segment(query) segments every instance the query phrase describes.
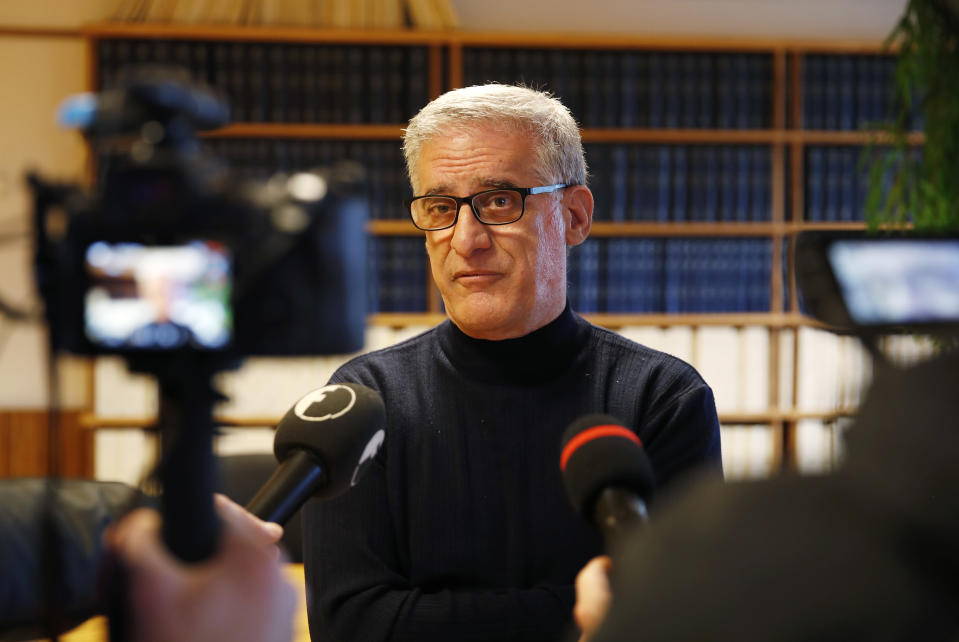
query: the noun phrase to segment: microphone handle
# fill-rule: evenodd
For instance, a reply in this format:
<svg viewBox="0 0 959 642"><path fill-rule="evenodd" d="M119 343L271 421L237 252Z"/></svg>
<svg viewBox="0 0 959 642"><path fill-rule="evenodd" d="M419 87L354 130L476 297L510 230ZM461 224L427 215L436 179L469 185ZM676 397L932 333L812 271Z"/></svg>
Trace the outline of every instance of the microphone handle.
<svg viewBox="0 0 959 642"><path fill-rule="evenodd" d="M611 551L616 548L618 542L624 534L644 524L648 519L646 504L635 492L617 487L606 487L598 494L594 504L594 521L603 534L607 549Z"/></svg>
<svg viewBox="0 0 959 642"><path fill-rule="evenodd" d="M247 505L246 510L263 520L283 525L315 491L318 487L327 482L326 474L317 459L305 450L294 450L290 456L279 464L278 468Z"/></svg>

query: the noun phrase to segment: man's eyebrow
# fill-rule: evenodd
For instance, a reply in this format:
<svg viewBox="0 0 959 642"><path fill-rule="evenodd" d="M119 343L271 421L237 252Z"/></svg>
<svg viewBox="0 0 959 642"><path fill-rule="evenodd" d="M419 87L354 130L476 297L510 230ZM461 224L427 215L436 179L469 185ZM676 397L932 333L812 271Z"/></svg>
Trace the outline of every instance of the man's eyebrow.
<svg viewBox="0 0 959 642"><path fill-rule="evenodd" d="M477 185L481 187L480 191L488 189L497 189L512 188L516 187L515 182L506 179L498 178L489 178L478 181ZM422 195L451 195L452 186L448 184L438 184L425 191Z"/></svg>

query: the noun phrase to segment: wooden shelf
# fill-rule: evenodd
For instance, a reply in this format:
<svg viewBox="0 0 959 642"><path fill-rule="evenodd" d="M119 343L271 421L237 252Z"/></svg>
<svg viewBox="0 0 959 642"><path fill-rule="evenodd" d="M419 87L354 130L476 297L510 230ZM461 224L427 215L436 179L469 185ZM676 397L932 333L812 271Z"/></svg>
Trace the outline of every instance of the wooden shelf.
<svg viewBox="0 0 959 642"><path fill-rule="evenodd" d="M719 412L720 423L727 425L745 424L752 425L791 423L806 420L830 422L842 418L855 416L857 408L840 408L827 411L803 411L772 409L761 412ZM117 429L131 429L140 430L153 427L157 417L131 416L98 416L92 413L84 413L79 416L79 425L86 430ZM243 416L215 415L213 421L217 426L229 428L274 428L283 416Z"/></svg>
<svg viewBox="0 0 959 642"><path fill-rule="evenodd" d="M695 221L683 222L622 222L594 221L591 227L590 237L650 237L683 236L736 237L765 237L786 234L787 228L784 224L768 222L761 223L735 222L699 222Z"/></svg>
<svg viewBox="0 0 959 642"><path fill-rule="evenodd" d="M892 142L890 137L884 133L875 131L830 131L808 130L794 130L788 133L792 139L791 142L809 145L865 145L870 144L887 145ZM914 146L922 146L926 140L923 132L911 132L907 137L907 144Z"/></svg>
<svg viewBox="0 0 959 642"><path fill-rule="evenodd" d="M403 126L387 124L329 124L285 123L235 123L221 129L202 133L202 138L219 139L248 138L318 139L401 140Z"/></svg>
<svg viewBox="0 0 959 642"><path fill-rule="evenodd" d="M647 314L595 314L585 313L581 315L593 324L613 329L629 326L652 326L657 327L690 326L694 327L705 326L761 326L773 328L826 327L810 317L795 313L784 313L760 312L756 313Z"/></svg>
<svg viewBox="0 0 959 642"><path fill-rule="evenodd" d="M586 128L580 131L584 143L635 144L682 144L705 145L727 144L736 145L758 144L769 145L817 145L848 146L873 144L888 145L892 140L884 133L868 131L832 131L781 129L654 129ZM401 140L404 124L298 123L244 123L232 124L218 130L201 133L201 137L218 139L249 138L376 140ZM916 146L924 145L925 135L921 132L912 132L907 137L907 145Z"/></svg>
<svg viewBox="0 0 959 642"><path fill-rule="evenodd" d="M711 37L655 35L638 36L609 33L556 32L453 30L318 28L313 27L212 24L135 23L101 22L69 32L88 38L175 39L251 42L308 42L442 45L456 47L560 48L564 49L698 51L757 53L796 53L878 54L896 50L884 48L883 43L872 40L783 39L746 37L717 39Z"/></svg>
<svg viewBox="0 0 959 642"><path fill-rule="evenodd" d="M640 128L634 129L612 128L607 129L585 128L580 131L584 143L613 143L620 144L641 143L674 144L782 144L789 140L791 132L785 130L763 129L696 129L692 128L676 129L658 129Z"/></svg>
<svg viewBox="0 0 959 642"><path fill-rule="evenodd" d="M283 26L265 26L214 24L134 23L108 23L90 24L81 30L82 35L91 39L111 38L189 40L244 42L269 42L354 44L410 45L443 45L449 41L446 32L439 31L384 29L341 29Z"/></svg>
<svg viewBox="0 0 959 642"><path fill-rule="evenodd" d="M625 221L621 222L601 221L593 221L590 234L590 238L645 237L769 237L794 235L806 231L861 231L867 229L867 224L861 221L843 222L738 222L647 222ZM369 233L378 236L420 236L425 233L415 228L408 219L370 220L365 227Z"/></svg>

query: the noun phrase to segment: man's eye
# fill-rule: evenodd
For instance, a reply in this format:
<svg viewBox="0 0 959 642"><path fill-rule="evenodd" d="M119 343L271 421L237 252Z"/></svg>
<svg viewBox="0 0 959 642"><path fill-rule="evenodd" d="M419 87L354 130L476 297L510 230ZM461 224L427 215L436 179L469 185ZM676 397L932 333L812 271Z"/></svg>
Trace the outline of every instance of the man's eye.
<svg viewBox="0 0 959 642"><path fill-rule="evenodd" d="M430 214L435 215L441 215L449 213L451 209L451 205L447 202L435 202L430 204L429 209Z"/></svg>

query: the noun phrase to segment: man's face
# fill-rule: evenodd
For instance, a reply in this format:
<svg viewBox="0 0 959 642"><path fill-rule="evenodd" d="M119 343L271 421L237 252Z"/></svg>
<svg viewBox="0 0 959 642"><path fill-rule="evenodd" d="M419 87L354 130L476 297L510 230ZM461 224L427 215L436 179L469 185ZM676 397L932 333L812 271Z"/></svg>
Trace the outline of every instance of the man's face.
<svg viewBox="0 0 959 642"><path fill-rule="evenodd" d="M550 322L562 312L566 296L566 249L569 214L564 205L565 190L556 193L527 196L525 213L519 221L507 225L487 226L477 220L467 205L462 207L454 228L426 233L426 245L433 277L440 291L449 316L464 333L476 338L496 340L522 336ZM423 146L416 174L417 194L443 194L464 197L486 189L501 187L533 187L542 184L536 173L532 138L520 133L505 133L491 126L479 126L432 139Z"/></svg>

